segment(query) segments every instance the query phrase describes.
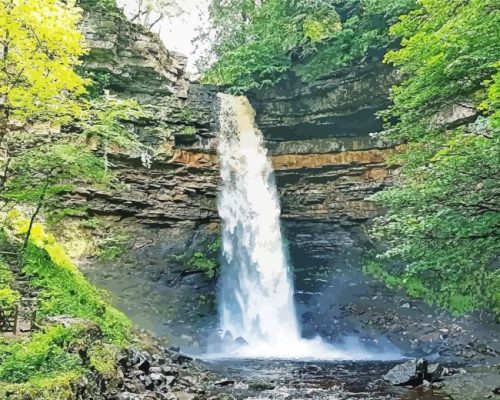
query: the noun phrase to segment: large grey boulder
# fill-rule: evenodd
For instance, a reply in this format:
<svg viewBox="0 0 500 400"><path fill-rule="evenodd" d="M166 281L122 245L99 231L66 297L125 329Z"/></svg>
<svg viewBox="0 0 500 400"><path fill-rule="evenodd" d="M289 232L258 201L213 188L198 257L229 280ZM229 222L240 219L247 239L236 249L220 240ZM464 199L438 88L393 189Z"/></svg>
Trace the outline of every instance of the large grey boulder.
<svg viewBox="0 0 500 400"><path fill-rule="evenodd" d="M382 378L393 385L406 385L417 386L421 385L426 377L428 365L426 360L421 359L417 360L410 360L402 364L397 365L391 369L388 373L383 376Z"/></svg>

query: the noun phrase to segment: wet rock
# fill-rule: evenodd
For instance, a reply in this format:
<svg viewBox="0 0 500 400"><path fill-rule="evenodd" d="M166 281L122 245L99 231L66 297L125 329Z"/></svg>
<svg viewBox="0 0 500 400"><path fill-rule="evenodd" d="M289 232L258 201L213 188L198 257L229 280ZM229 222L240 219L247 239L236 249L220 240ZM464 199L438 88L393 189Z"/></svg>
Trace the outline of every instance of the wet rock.
<svg viewBox="0 0 500 400"><path fill-rule="evenodd" d="M253 382L249 383L249 388L256 391L260 392L261 391L274 390L276 387L276 385L272 383L268 382L260 381L262 382Z"/></svg>
<svg viewBox="0 0 500 400"><path fill-rule="evenodd" d="M148 359L142 359L137 365L136 363L136 367L140 370L145 372L149 372L149 371L151 364Z"/></svg>
<svg viewBox="0 0 500 400"><path fill-rule="evenodd" d="M224 379L226 380L222 380L215 382L215 385L222 387L231 386L235 384L235 382L234 380Z"/></svg>
<svg viewBox="0 0 500 400"><path fill-rule="evenodd" d="M193 358L186 355L181 354L177 354L171 359L175 362L179 364L181 364L192 361L193 359Z"/></svg>
<svg viewBox="0 0 500 400"><path fill-rule="evenodd" d="M183 392L174 392L173 395L174 395L173 399L178 400L194 400L196 397L196 395L191 393Z"/></svg>
<svg viewBox="0 0 500 400"><path fill-rule="evenodd" d="M417 386L422 384L425 378L427 371L428 364L426 360L421 359L419 360L411 360L404 363L396 366L391 369L388 373L383 376L383 379L387 381L393 385L400 386L406 385Z"/></svg>
<svg viewBox="0 0 500 400"><path fill-rule="evenodd" d="M117 397L117 400L140 400L141 398L142 397L138 395L133 393L127 392L121 392L123 393L119 393Z"/></svg>
<svg viewBox="0 0 500 400"><path fill-rule="evenodd" d="M494 391L498 388L498 382L500 382L500 372L497 368L491 367L477 367L475 368L471 368L465 373L453 375L445 378L443 391L455 400L472 400L488 398L496 398Z"/></svg>
<svg viewBox="0 0 500 400"><path fill-rule="evenodd" d="M442 376L444 372L444 367L439 363L435 363L433 364L429 364L427 368L427 372L426 377L432 382L439 380Z"/></svg>

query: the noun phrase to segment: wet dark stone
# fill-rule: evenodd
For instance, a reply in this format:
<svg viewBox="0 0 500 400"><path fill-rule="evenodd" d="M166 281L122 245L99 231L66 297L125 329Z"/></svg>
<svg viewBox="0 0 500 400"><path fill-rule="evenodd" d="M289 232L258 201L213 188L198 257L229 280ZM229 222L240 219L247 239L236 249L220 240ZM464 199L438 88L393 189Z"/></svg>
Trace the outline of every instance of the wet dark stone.
<svg viewBox="0 0 500 400"><path fill-rule="evenodd" d="M383 376L384 379L393 385L399 386L404 385L417 386L422 385L426 376L428 366L426 360L420 359L422 360L411 360L406 362L402 364L397 365L391 369L388 373Z"/></svg>
<svg viewBox="0 0 500 400"><path fill-rule="evenodd" d="M215 385L222 387L231 386L235 384L235 381L233 380L222 380L215 382Z"/></svg>

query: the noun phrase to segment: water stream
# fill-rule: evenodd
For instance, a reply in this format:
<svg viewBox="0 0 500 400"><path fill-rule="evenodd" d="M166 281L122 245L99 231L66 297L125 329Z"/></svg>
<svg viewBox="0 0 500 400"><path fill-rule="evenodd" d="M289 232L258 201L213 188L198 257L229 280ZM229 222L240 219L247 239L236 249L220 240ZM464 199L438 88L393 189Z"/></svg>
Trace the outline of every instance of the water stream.
<svg viewBox="0 0 500 400"><path fill-rule="evenodd" d="M327 344L319 337L312 339L302 339L294 302L294 289L280 226L280 206L271 163L267 155L262 133L255 124L255 113L247 98L220 94L220 133L218 151L222 181L218 208L223 224L223 259L219 290L219 304L220 326L224 339L224 354L230 357L295 359L352 359L394 358L394 355L367 352L351 340L350 348L340 348Z"/></svg>

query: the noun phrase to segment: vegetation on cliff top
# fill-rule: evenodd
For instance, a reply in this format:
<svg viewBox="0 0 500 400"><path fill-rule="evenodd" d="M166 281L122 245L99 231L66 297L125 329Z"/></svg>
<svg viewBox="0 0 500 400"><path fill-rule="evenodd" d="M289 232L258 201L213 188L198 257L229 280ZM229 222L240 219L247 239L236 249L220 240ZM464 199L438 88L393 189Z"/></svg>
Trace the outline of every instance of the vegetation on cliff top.
<svg viewBox="0 0 500 400"><path fill-rule="evenodd" d="M253 0L236 0L228 1L213 0L210 7L210 16L212 24L198 40L210 42L209 57L205 61L204 69L215 57L215 61L207 70L204 77L205 82L226 86L230 92L243 93L252 89L272 86L286 77L292 68L305 80L315 79L336 69L354 65L367 55L368 51L383 48L389 44L388 28L401 14L415 7L415 0L396 0L392 1L380 0L343 0L331 1L327 0L307 1L270 0L261 2Z"/></svg>

